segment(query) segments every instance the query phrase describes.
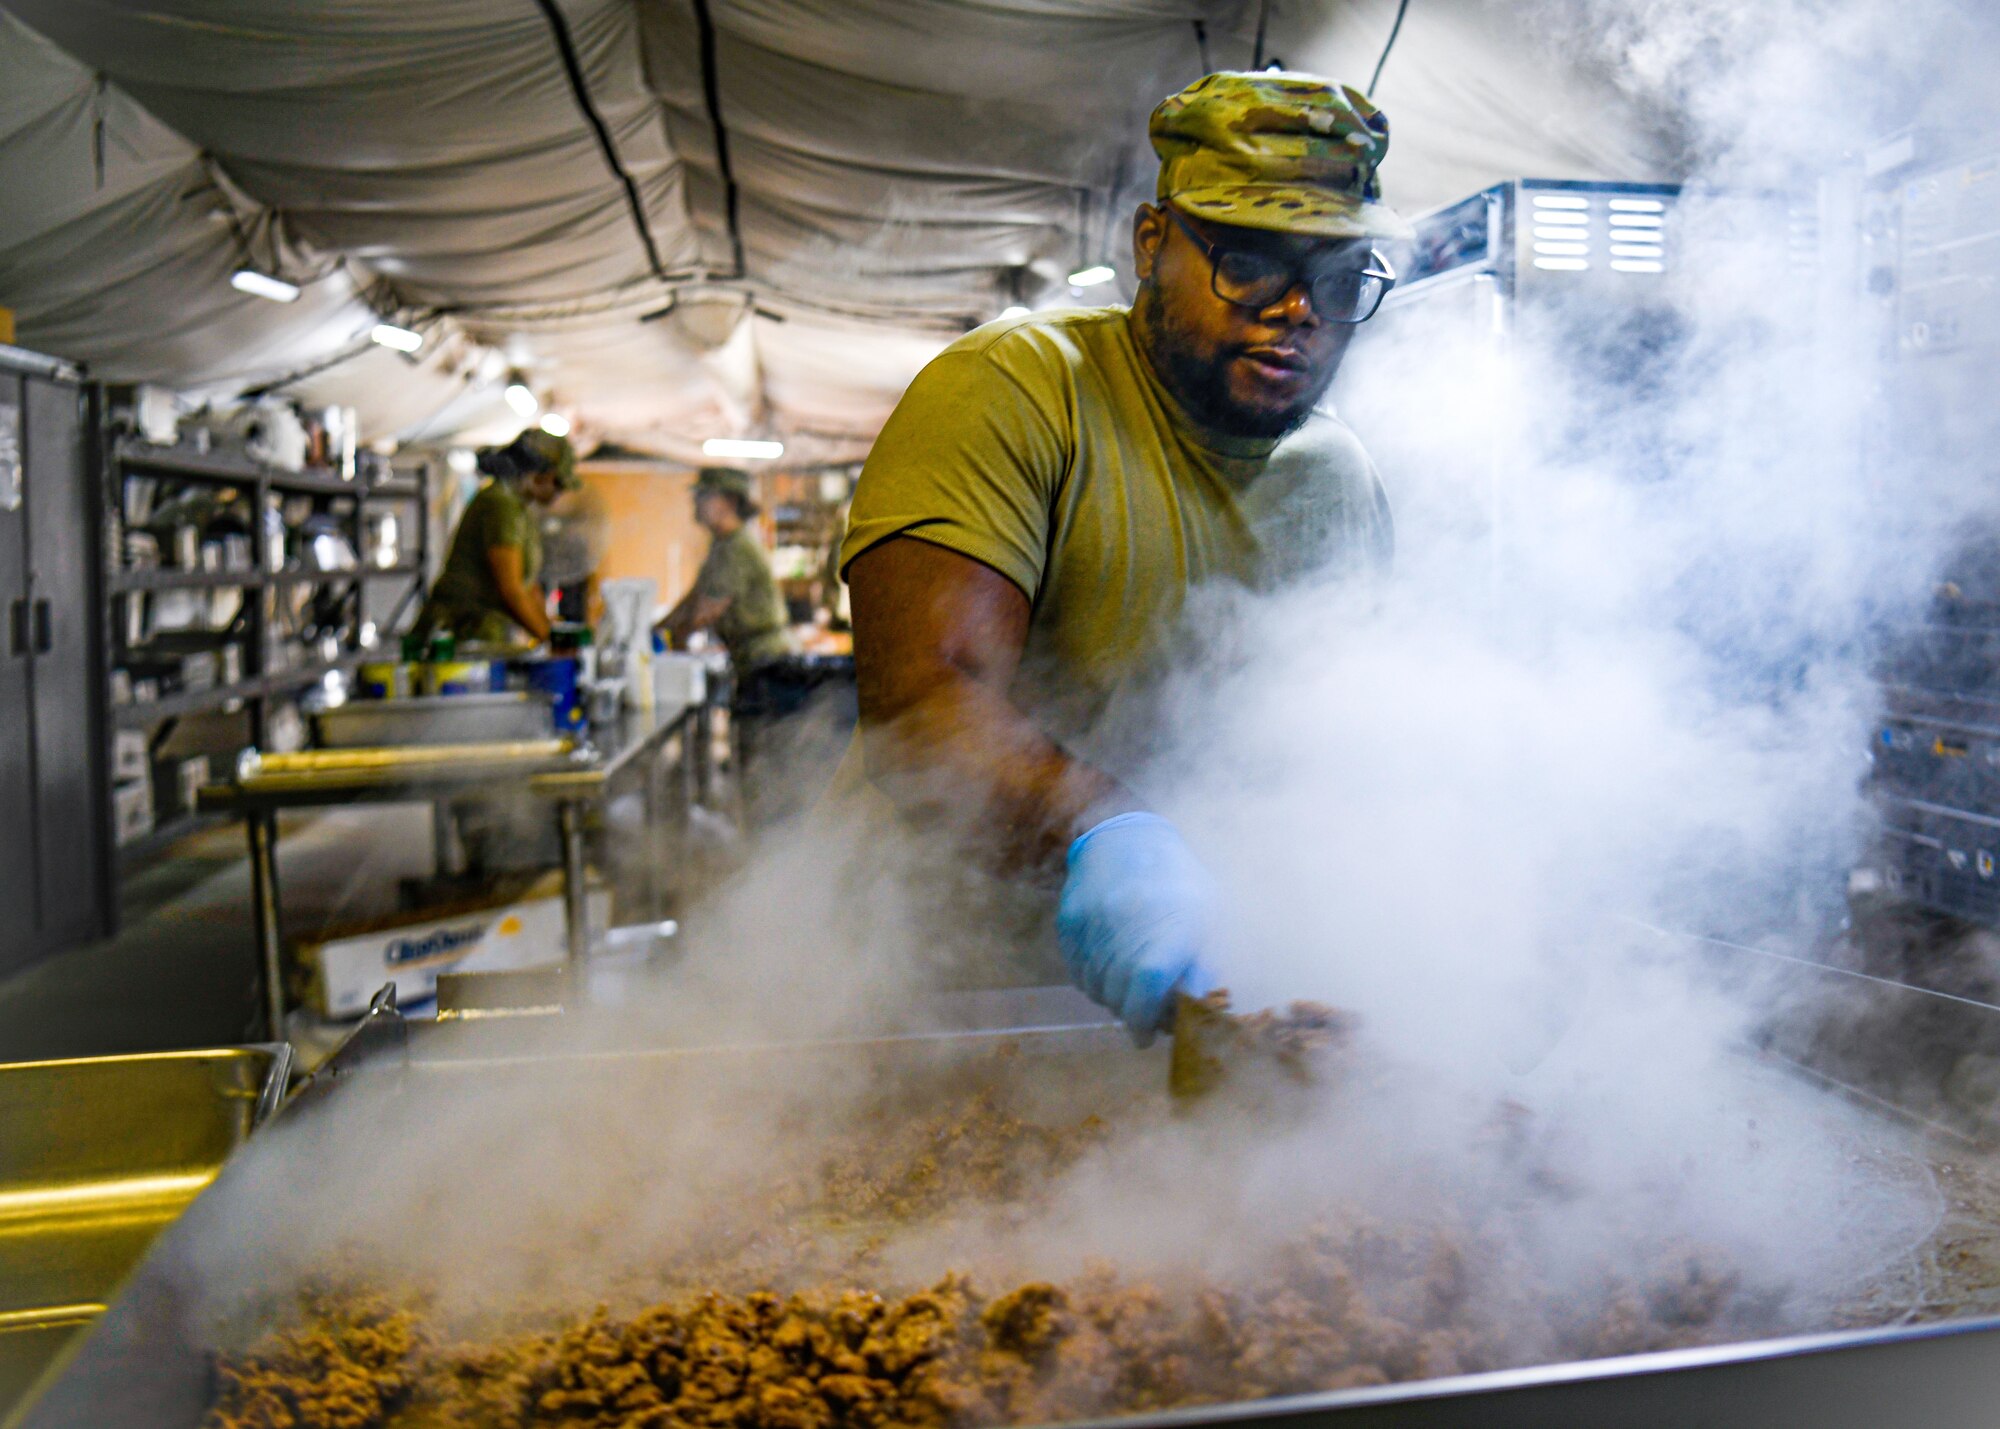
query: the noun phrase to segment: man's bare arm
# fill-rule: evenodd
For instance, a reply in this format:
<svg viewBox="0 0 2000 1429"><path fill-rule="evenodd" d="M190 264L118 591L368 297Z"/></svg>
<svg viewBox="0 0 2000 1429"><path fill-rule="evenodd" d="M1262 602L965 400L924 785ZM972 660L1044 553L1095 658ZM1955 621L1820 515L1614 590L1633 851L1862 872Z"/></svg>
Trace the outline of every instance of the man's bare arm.
<svg viewBox="0 0 2000 1429"><path fill-rule="evenodd" d="M1027 597L1012 582L976 560L920 539L897 536L856 557L848 570L865 763L870 776L907 815L925 823L976 815L966 830L992 840L979 852L1007 867L1049 867L1091 822L1140 805L1128 791L1102 772L1068 755L1011 702L1008 691L1024 648L1031 613Z"/></svg>

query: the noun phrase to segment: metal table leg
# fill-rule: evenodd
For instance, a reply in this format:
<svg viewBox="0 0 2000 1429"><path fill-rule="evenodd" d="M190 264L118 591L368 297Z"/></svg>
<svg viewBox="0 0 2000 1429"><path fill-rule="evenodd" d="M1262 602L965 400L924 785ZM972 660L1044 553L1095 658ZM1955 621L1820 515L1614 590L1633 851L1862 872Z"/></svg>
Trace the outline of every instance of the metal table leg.
<svg viewBox="0 0 2000 1429"><path fill-rule="evenodd" d="M246 818L253 889L253 916L258 955L258 973L266 1037L273 1041L284 1041L286 1004L276 860L277 818L273 811L251 809Z"/></svg>
<svg viewBox="0 0 2000 1429"><path fill-rule="evenodd" d="M584 804L579 800L563 799L557 805L558 822L563 856L566 953L572 989L581 993L589 939L584 836Z"/></svg>
<svg viewBox="0 0 2000 1429"><path fill-rule="evenodd" d="M434 857L434 877L441 886L459 873L459 860L455 852L456 836L451 806L448 800L438 799L431 804Z"/></svg>

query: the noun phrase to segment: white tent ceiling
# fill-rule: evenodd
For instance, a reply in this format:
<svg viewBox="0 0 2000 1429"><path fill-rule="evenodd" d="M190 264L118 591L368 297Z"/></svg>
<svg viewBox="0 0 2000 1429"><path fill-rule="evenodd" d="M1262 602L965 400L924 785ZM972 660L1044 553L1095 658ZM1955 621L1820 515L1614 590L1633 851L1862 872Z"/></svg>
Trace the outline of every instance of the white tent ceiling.
<svg viewBox="0 0 2000 1429"><path fill-rule="evenodd" d="M690 460L704 437L770 432L786 439L789 463L858 457L915 370L948 339L1012 301L1066 302L1071 269L1123 251L1129 212L1153 182L1143 120L1153 104L1209 67L1248 67L1263 29L1263 55L1365 85L1394 19L1395 0L606 0L0 0L0 304L17 310L22 344L85 361L102 376L223 394L274 384L309 401L358 405L369 433L421 440L502 435L515 423L498 396L510 367L577 422L580 436ZM1670 173L1653 124L1523 26L1505 0L1415 0L1376 95L1394 122L1387 196L1411 212L1512 175L1634 178ZM228 277L246 263L303 284L301 301L285 306L235 292ZM428 341L414 361L367 342L381 316L419 327Z"/></svg>

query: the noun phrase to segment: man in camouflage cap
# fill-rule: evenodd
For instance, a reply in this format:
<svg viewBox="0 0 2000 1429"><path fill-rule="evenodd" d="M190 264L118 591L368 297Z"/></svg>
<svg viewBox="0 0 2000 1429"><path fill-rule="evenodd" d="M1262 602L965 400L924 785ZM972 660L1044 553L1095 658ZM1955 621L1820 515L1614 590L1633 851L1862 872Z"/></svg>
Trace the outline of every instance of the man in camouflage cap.
<svg viewBox="0 0 2000 1429"><path fill-rule="evenodd" d="M789 651L785 607L768 559L748 523L759 511L748 474L732 468L710 467L700 469L693 491L696 522L710 533L710 547L689 591L657 626L671 645L683 649L695 631L712 630L724 642L739 682Z"/></svg>
<svg viewBox="0 0 2000 1429"><path fill-rule="evenodd" d="M1373 315L1394 279L1377 245L1408 230L1382 202L1377 172L1388 148L1388 120L1358 91L1310 75L1209 74L1155 109L1149 133L1161 163L1155 203L1139 206L1131 231L1136 293L1131 307L1048 310L983 326L952 345L916 378L877 440L858 485L841 559L851 590L863 736L844 773L858 800L885 799L905 821L952 827L961 847L1009 869L1062 877L1055 931L1071 976L1144 1039L1167 1024L1174 990L1206 991L1205 959L1225 914L1191 848L1127 781L1148 751L1148 728L1129 716L1172 653L1190 591L1226 582L1262 589L1303 571L1364 574L1385 567L1392 542L1386 502L1370 461L1351 431L1319 406L1358 324Z"/></svg>

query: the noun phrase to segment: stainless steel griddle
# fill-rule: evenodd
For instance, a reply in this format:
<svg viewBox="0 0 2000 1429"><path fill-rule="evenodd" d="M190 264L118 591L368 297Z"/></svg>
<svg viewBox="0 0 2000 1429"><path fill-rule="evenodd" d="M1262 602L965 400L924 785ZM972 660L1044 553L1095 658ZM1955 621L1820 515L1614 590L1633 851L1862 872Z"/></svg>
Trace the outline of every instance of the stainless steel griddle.
<svg viewBox="0 0 2000 1429"><path fill-rule="evenodd" d="M1831 1429L1923 1424L1929 1429L1991 1429L2000 1405L2000 1317L1934 1325L1808 1336L1565 1364L1117 1419L1126 1428L1258 1423L1276 1429L1473 1426L1492 1429L1562 1424L1727 1429L1801 1423ZM953 1027L920 1027L894 1036L783 1046L637 1047L609 1031L588 1051L546 1051L546 1022L532 1017L474 1018L442 1023L410 1023L378 1004L349 1044L285 1110L286 1119L337 1107L361 1085L420 1096L425 1086L524 1073L641 1079L769 1067L800 1060L895 1075L988 1052L1004 1037L1025 1057L1048 1057L1093 1074L1164 1079L1164 1051L1135 1053L1120 1034L1063 994L988 994L977 1015ZM233 1199L270 1180L271 1141L252 1141L186 1220L169 1232L87 1339L12 1429L196 1429L213 1393L208 1321L193 1308L185 1276L199 1265L201 1237L229 1224Z"/></svg>

